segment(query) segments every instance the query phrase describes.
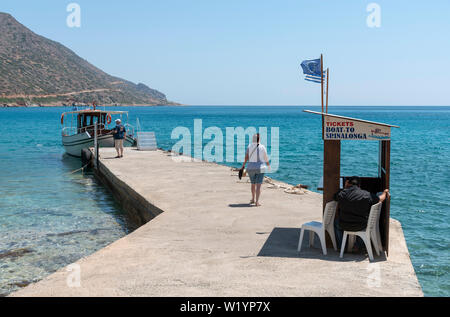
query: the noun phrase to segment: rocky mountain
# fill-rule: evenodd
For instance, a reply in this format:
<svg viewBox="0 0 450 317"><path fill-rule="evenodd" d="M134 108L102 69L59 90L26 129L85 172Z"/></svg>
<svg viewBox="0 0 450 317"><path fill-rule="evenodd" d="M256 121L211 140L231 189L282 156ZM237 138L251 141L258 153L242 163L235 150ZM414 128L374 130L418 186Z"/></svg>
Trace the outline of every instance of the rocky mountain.
<svg viewBox="0 0 450 317"><path fill-rule="evenodd" d="M96 100L98 104L105 105L119 104L128 105L160 105L175 104L168 101L164 94L141 83L137 84L110 75L97 68L61 44L36 34L18 22L9 14L0 12L0 105L56 105L77 103L91 103Z"/></svg>

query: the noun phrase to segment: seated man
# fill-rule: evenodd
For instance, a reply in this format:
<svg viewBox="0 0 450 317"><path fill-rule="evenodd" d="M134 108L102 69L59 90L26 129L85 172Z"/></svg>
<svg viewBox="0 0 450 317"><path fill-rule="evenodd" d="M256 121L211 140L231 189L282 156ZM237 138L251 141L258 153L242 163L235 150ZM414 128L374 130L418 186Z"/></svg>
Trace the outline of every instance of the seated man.
<svg viewBox="0 0 450 317"><path fill-rule="evenodd" d="M382 202L389 196L389 190L385 189L383 193L379 196L368 192L360 188L360 179L356 175L346 180L345 184L345 188L334 195L334 199L339 202L339 212L335 219L335 229L338 246L342 245L343 231L362 231L366 229L368 219L370 211L372 205ZM362 240L358 237L356 241L356 251L360 251L364 245Z"/></svg>

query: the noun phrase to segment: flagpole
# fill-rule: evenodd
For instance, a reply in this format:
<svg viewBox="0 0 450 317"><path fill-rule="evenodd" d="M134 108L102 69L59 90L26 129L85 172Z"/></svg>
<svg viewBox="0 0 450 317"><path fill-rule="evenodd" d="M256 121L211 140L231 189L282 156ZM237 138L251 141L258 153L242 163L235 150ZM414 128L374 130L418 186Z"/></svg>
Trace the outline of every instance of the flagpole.
<svg viewBox="0 0 450 317"><path fill-rule="evenodd" d="M327 68L327 77L326 75L327 79L326 92L326 113L328 113L328 93L329 89L328 91L329 83L329 68Z"/></svg>
<svg viewBox="0 0 450 317"><path fill-rule="evenodd" d="M324 111L324 90L323 69L323 54L321 54L320 63L321 61L321 108L323 114ZM322 114L322 139L324 138L324 117Z"/></svg>
<svg viewBox="0 0 450 317"><path fill-rule="evenodd" d="M321 54L321 98L322 114L324 110L324 100L323 96L324 92L324 88L323 71L323 54Z"/></svg>

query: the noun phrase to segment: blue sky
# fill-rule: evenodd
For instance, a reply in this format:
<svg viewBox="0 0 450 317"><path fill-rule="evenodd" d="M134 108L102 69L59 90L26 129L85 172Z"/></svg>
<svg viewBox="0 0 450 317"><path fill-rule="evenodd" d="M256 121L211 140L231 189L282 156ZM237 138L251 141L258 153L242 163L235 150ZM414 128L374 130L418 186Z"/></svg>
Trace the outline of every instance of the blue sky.
<svg viewBox="0 0 450 317"><path fill-rule="evenodd" d="M168 99L186 104L205 105L320 105L320 85L304 81L299 67L301 60L318 58L323 52L326 66L330 67L330 105L450 105L450 0L418 1L373 1L352 0L346 1L324 0L317 1L215 0L133 0L129 1L77 0L73 1L55 0L26 1L20 0L1 0L0 11L10 13L20 22L35 32L65 45L96 66L113 75L135 82L142 82L165 93ZM381 28L369 28L366 23L367 16L366 7L371 1L381 6ZM74 1L81 6L81 28L68 28L66 6Z"/></svg>

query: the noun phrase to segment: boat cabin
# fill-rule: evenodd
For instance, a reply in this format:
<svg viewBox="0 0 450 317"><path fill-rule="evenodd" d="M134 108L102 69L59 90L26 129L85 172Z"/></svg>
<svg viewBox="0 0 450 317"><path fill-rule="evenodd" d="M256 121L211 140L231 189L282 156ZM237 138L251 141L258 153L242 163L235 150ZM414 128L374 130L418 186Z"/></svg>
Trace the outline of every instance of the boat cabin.
<svg viewBox="0 0 450 317"><path fill-rule="evenodd" d="M98 133L101 135L110 132L110 130L106 129L108 124L107 119L108 114L104 112L86 112L82 113L77 116L77 133L84 133L85 131L92 135L95 128L95 124L98 123Z"/></svg>
<svg viewBox="0 0 450 317"><path fill-rule="evenodd" d="M119 115L121 120L125 124L122 118L124 114L128 117L128 113L123 111L110 111L94 110L84 110L69 112L63 114L61 120L62 125L66 125L63 130L63 135L82 134L86 132L92 136L94 135L95 125L97 122L98 135L103 135L107 134L111 132L109 125L115 123L111 115ZM65 117L71 114L70 127L69 124L69 120L65 121Z"/></svg>

